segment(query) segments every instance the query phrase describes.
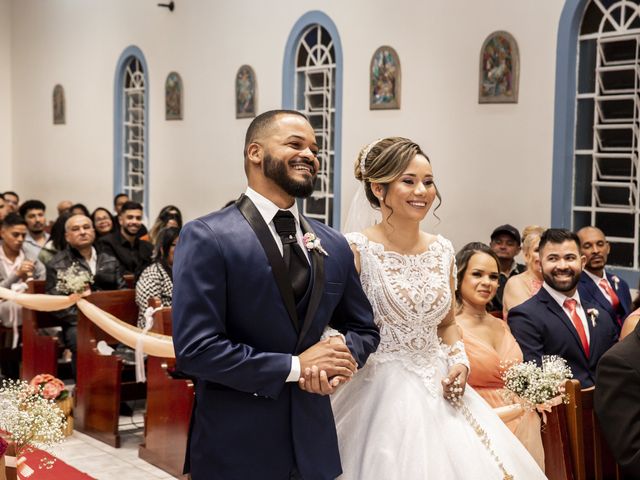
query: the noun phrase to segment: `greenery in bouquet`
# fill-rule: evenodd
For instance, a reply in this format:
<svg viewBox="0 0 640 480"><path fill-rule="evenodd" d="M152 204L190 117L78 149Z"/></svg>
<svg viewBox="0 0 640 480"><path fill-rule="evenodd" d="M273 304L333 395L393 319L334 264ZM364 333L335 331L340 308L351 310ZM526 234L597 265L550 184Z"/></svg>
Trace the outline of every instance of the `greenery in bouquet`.
<svg viewBox="0 0 640 480"><path fill-rule="evenodd" d="M83 293L94 281L93 275L85 269L82 268L75 262L66 269L58 271L57 278L56 290L63 294L70 295L76 293Z"/></svg>
<svg viewBox="0 0 640 480"><path fill-rule="evenodd" d="M16 457L19 457L25 448L34 447L49 451L57 444L64 440L64 430L66 426L66 418L60 409L55 405L54 401L43 397L37 389L25 381L11 380L3 380L0 390L0 437L15 444Z"/></svg>
<svg viewBox="0 0 640 480"><path fill-rule="evenodd" d="M49 374L38 374L30 381L30 385L35 388L40 395L45 399L58 401L66 399L69 395L69 392L66 388L65 384L59 379Z"/></svg>
<svg viewBox="0 0 640 480"><path fill-rule="evenodd" d="M558 397L565 401L564 382L572 377L571 370L563 358L556 356L543 356L541 368L534 361L513 364L503 369L503 376L505 392L505 398L509 401L519 401L526 408L533 409L539 405L543 405Z"/></svg>

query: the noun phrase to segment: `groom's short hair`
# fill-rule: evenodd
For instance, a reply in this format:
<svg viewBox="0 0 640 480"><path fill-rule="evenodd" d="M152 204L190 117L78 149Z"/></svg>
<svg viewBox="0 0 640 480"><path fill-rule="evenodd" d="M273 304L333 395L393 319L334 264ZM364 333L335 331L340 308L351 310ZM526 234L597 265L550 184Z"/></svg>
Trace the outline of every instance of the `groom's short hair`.
<svg viewBox="0 0 640 480"><path fill-rule="evenodd" d="M300 112L295 110L290 110L283 109L279 110L271 110L263 113L254 118L247 130L245 138L244 151L245 162L247 159L247 152L248 146L259 138L264 135L264 133L271 125L276 118L281 115L296 115L301 117L308 121L307 116Z"/></svg>

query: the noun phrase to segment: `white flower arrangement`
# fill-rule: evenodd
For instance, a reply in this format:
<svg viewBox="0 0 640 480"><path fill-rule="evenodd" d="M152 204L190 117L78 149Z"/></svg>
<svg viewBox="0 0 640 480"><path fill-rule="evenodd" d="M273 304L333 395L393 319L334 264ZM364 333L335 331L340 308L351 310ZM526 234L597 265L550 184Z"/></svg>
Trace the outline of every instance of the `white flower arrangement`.
<svg viewBox="0 0 640 480"><path fill-rule="evenodd" d="M70 267L57 273L57 281L56 288L60 293L68 295L75 293L81 293L85 291L87 287L93 283L94 278L90 271L84 269L74 262Z"/></svg>
<svg viewBox="0 0 640 480"><path fill-rule="evenodd" d="M589 315L591 323L594 328L596 327L597 321L596 321L599 315L599 311L595 308L590 308L585 312Z"/></svg>
<svg viewBox="0 0 640 480"><path fill-rule="evenodd" d="M64 430L66 426L66 418L62 411L56 406L53 400L45 399L36 388L25 381L11 380L3 380L0 390L0 435L6 440L15 444L16 458L19 458L25 448L34 447L49 451L56 445L64 440Z"/></svg>
<svg viewBox="0 0 640 480"><path fill-rule="evenodd" d="M321 245L321 241L314 233L308 232L303 235L303 242L308 251L315 250L324 255L328 256L327 252Z"/></svg>
<svg viewBox="0 0 640 480"><path fill-rule="evenodd" d="M568 379L572 378L571 370L563 358L556 356L542 356L542 367L538 367L536 363L532 361L514 364L505 369L503 373L505 399L522 403L525 408L532 410L546 404L557 397L565 398L563 383Z"/></svg>

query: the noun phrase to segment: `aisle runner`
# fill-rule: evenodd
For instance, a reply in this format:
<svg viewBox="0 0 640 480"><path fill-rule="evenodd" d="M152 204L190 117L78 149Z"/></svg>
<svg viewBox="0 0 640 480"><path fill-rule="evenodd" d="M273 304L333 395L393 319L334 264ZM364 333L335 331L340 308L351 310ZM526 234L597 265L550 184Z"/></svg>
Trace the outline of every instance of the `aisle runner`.
<svg viewBox="0 0 640 480"><path fill-rule="evenodd" d="M31 447L31 451L26 452L23 456L26 458L26 464L35 471L27 480L95 480L94 478L78 470L59 459L44 451ZM8 469L7 476L8 480L15 478L15 469ZM50 464L50 468L46 467Z"/></svg>

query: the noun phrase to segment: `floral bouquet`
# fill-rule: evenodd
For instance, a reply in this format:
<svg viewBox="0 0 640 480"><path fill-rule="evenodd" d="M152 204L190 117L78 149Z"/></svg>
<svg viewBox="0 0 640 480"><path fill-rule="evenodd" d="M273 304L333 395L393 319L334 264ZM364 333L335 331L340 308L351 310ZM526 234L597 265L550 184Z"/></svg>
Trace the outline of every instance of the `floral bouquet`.
<svg viewBox="0 0 640 480"><path fill-rule="evenodd" d="M69 392L66 388L65 384L59 379L49 374L41 374L36 376L30 381L30 385L35 388L38 393L44 398L48 400L63 400L69 397Z"/></svg>
<svg viewBox="0 0 640 480"><path fill-rule="evenodd" d="M511 365L503 371L503 376L505 392L505 399L521 403L528 410L549 411L551 407L565 401L564 382L572 377L571 371L564 359L557 356L542 356L542 367L538 367L536 363L531 361Z"/></svg>
<svg viewBox="0 0 640 480"><path fill-rule="evenodd" d="M3 380L0 390L0 436L6 441L14 442L19 474L25 477L33 475L33 469L24 463L23 453L31 446L45 450L50 450L64 439L63 431L66 425L66 418L54 402L41 396L38 390L24 381Z"/></svg>
<svg viewBox="0 0 640 480"><path fill-rule="evenodd" d="M60 293L68 295L76 293L83 293L94 281L93 275L88 271L82 268L76 263L74 262L70 267L57 273L57 281L56 288Z"/></svg>

